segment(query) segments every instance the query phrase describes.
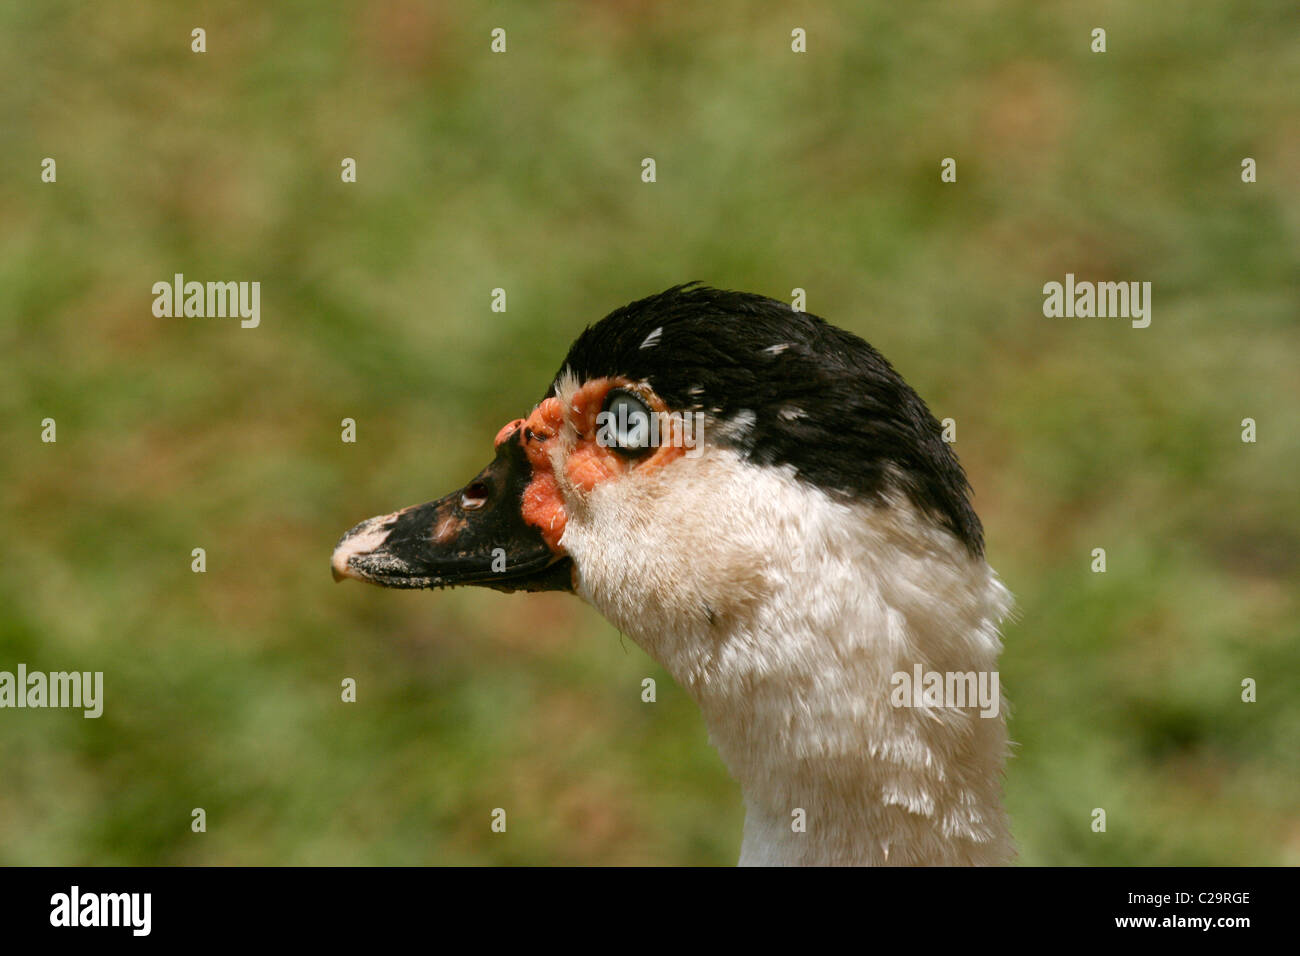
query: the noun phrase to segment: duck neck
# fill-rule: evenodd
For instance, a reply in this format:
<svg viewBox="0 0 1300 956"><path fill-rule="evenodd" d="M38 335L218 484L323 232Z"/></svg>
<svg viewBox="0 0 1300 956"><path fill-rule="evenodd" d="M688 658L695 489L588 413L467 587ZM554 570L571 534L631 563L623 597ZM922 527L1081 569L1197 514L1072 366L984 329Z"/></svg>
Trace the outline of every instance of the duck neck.
<svg viewBox="0 0 1300 956"><path fill-rule="evenodd" d="M659 662L700 705L713 743L743 791L748 812L740 862L748 864L1003 864L1014 854L999 794L1007 741L999 688L993 683L1001 644L997 627L1012 601L986 562L898 495L862 503L835 498L776 468L754 466L718 449L697 459L683 459L669 479L634 487L612 505L595 495L586 510L575 510L563 540L581 570L577 591ZM900 694L895 674L915 675L918 664L922 674L969 675L992 696L994 707Z"/></svg>
<svg viewBox="0 0 1300 956"><path fill-rule="evenodd" d="M746 813L741 865L946 865L1007 863L1014 851L1001 801L1001 783L1007 740L996 662L1000 644L995 626L1006 594L989 571L971 567L966 587L955 589L955 567L937 573L950 579L932 593L949 596L944 607L928 606L933 594L881 588L832 620L817 620L816 612L791 618L772 612L727 635L721 646L772 647L776 652L758 660L743 654L734 655L756 665L733 671L725 693L696 688L713 743L744 791ZM817 605L819 596L804 589L802 603Z"/></svg>
<svg viewBox="0 0 1300 956"><path fill-rule="evenodd" d="M659 657L700 703L714 746L743 790L747 810L741 865L949 865L1006 863L1015 854L1000 796L1007 739L998 675L999 625L1011 598L982 557L971 556L953 537L920 521L901 506L871 511L867 520L826 529L821 548L788 567L768 567L754 602L712 616L710 626L686 637L659 643Z"/></svg>

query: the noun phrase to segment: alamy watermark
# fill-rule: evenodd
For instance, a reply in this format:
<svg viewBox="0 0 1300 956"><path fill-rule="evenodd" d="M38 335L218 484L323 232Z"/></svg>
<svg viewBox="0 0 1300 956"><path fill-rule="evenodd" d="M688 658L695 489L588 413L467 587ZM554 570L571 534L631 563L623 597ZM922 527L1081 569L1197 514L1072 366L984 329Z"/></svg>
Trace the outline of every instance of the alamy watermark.
<svg viewBox="0 0 1300 956"><path fill-rule="evenodd" d="M598 412L596 442L602 447L641 449L664 447L682 447L686 458L696 458L701 455L705 416L703 412L683 412L671 411L654 412L629 407L621 402L615 409Z"/></svg>
<svg viewBox="0 0 1300 956"><path fill-rule="evenodd" d="M239 317L241 328L256 328L260 323L260 281L201 282L185 281L183 273L174 274L172 282L160 281L153 284L152 292L155 297L152 309L154 317L199 317L214 318Z"/></svg>
<svg viewBox="0 0 1300 956"><path fill-rule="evenodd" d="M66 708L83 709L85 718L99 718L103 710L103 672L28 672L25 663L18 663L16 672L0 671L0 708Z"/></svg>
<svg viewBox="0 0 1300 956"><path fill-rule="evenodd" d="M981 717L989 718L998 716L1001 700L999 671L940 672L924 670L918 662L911 673L900 671L892 675L890 701L894 707L958 708L979 707Z"/></svg>
<svg viewBox="0 0 1300 956"><path fill-rule="evenodd" d="M134 937L148 936L151 931L152 894L148 892L112 893L82 892L78 885L72 885L68 893L56 893L50 898L51 911L49 921L52 927L115 927L130 928Z"/></svg>
<svg viewBox="0 0 1300 956"><path fill-rule="evenodd" d="M1107 282L1075 281L1074 273L1067 273L1064 283L1052 281L1045 284L1042 291L1044 296L1043 313L1045 317L1097 317L1101 318L1114 317L1129 318L1133 328L1147 328L1151 322L1151 282Z"/></svg>

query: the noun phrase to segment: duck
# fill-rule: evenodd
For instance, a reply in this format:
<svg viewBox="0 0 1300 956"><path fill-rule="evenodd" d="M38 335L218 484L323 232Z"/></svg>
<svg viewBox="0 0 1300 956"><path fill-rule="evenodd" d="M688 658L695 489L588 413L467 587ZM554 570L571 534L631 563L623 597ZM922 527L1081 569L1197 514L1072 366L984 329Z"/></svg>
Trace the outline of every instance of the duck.
<svg viewBox="0 0 1300 956"><path fill-rule="evenodd" d="M333 576L391 588L487 587L506 592L568 591L586 601L662 666L700 708L712 744L742 792L745 810L739 865L1005 865L1016 853L1001 795L1009 743L997 669L1011 594L988 563L967 477L933 413L888 361L862 338L780 300L693 283L679 285L616 309L577 336L538 405L496 432L492 463L447 496L361 521L343 535L330 558ZM994 675L992 707L947 697L954 676ZM906 690L904 677L925 674L927 690Z"/></svg>

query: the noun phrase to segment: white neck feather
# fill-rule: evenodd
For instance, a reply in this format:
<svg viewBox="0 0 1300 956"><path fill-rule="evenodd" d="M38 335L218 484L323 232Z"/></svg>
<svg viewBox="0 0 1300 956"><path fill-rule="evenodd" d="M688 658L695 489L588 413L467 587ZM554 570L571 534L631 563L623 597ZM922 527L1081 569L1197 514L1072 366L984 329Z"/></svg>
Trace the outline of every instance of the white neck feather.
<svg viewBox="0 0 1300 956"><path fill-rule="evenodd" d="M788 470L755 466L722 448L642 482L610 482L573 505L563 542L579 570L579 592L664 666L701 706L712 742L743 790L747 810L740 864L1002 864L1015 854L999 793L1008 739L1000 700L996 717L980 717L979 708L897 707L891 703L891 678L899 672L994 673L1001 645L997 629L1012 600L990 567L901 499L878 504L842 503L794 479Z"/></svg>

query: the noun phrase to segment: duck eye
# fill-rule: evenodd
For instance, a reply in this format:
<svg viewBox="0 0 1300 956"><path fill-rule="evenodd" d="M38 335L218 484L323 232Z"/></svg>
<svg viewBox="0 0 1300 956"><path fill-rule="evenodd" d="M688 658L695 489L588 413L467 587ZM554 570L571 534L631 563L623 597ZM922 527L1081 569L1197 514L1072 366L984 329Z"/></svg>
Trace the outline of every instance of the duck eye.
<svg viewBox="0 0 1300 956"><path fill-rule="evenodd" d="M633 458L645 455L653 449L652 419L653 413L643 401L632 393L616 389L610 392L606 399L602 410L597 417L597 444L603 447L609 447L625 457Z"/></svg>

